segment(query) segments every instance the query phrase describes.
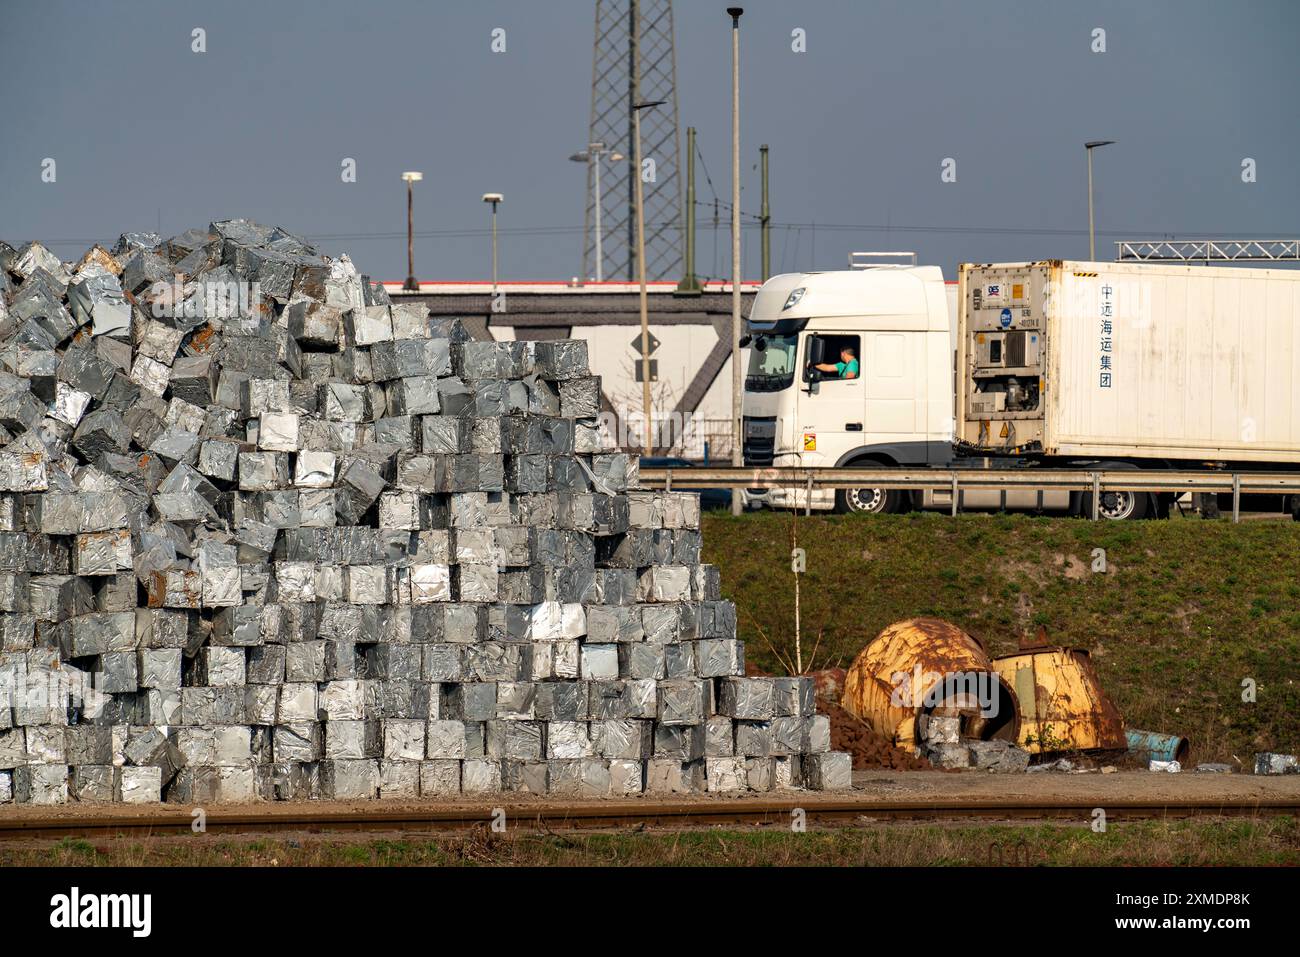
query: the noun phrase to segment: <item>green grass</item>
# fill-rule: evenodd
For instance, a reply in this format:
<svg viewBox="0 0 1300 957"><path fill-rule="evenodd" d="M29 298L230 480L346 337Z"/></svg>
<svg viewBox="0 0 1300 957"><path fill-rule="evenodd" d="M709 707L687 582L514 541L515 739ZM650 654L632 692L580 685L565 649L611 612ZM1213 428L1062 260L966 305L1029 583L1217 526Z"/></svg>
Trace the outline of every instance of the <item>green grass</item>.
<svg viewBox="0 0 1300 957"><path fill-rule="evenodd" d="M844 866L1089 865L1218 866L1300 865L1300 826L1290 817L1256 821L1230 820L1135 823L1111 826L1105 833L1095 833L1086 825L897 825L808 831L707 829L673 832L532 835L516 832L496 836L480 829L468 834L391 838L303 836L298 838L218 839L182 836L124 840L34 842L0 847L0 867L21 866L589 866Z"/></svg>
<svg viewBox="0 0 1300 957"><path fill-rule="evenodd" d="M759 512L738 517L710 512L704 518L704 559L720 566L723 594L734 601L748 659L773 673L783 671L772 647L787 653L793 648L794 584L789 562L793 531L807 554L807 572L800 583L804 656L821 637L815 665L847 665L889 623L921 615L945 618L981 638L994 655L1015 650L1021 637L1044 625L1051 641L1090 650L1106 689L1131 727L1186 735L1198 760L1250 760L1254 751L1300 747L1300 523L1165 521L1118 523L1026 516L917 514L867 517ZM1093 549L1105 549L1108 573L1092 573ZM1255 681L1257 701L1242 702L1243 680Z"/></svg>

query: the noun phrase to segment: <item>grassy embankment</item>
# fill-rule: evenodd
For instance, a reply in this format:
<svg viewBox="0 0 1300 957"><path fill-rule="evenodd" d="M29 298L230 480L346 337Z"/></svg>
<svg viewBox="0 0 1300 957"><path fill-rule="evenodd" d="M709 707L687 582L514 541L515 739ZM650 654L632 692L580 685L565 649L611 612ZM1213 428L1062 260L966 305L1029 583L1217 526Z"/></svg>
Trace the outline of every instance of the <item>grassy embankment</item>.
<svg viewBox="0 0 1300 957"><path fill-rule="evenodd" d="M774 673L784 673L773 648L792 658L794 593L790 562L793 528L808 556L801 586L804 661L820 635L815 664L848 666L861 648L891 622L923 615L942 617L980 637L995 655L1016 649L1020 637L1044 625L1052 641L1090 650L1104 685L1130 726L1188 736L1196 760L1250 760L1255 750L1300 750L1300 525L1289 521L1211 522L1184 520L1119 523L1027 516L918 514L871 517L759 512L738 517L708 512L704 522L704 557L721 568L723 594L737 603L739 628L749 660ZM1093 549L1105 549L1107 572L1093 573ZM1255 681L1255 703L1242 702L1243 680Z"/></svg>

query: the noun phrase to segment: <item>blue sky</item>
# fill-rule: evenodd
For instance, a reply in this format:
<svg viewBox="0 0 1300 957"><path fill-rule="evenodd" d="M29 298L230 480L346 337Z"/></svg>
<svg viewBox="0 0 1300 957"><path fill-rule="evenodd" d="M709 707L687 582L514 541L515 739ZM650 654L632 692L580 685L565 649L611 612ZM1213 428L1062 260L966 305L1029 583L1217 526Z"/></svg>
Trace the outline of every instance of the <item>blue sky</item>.
<svg viewBox="0 0 1300 957"><path fill-rule="evenodd" d="M405 272L405 168L426 173L417 190L417 230L416 269L423 279L478 279L490 270L483 191L502 191L501 272L506 279L564 279L579 272L585 177L567 157L587 141L594 2L252 2L0 0L0 62L5 65L6 111L0 142L0 239L52 241L65 259L126 229L161 229L166 235L219 218L246 216L315 237L326 252L347 252L374 278L401 279ZM766 2L748 3L742 23L743 209L758 210L757 145L771 144L775 269L840 268L853 249L912 249L950 273L957 262L1087 256L1085 139L1118 140L1096 156L1099 259L1119 235L1300 236L1300 56L1300 5L1289 0L1097 2ZM680 122L697 126L701 151L719 195L729 197L729 22L722 4L679 0L675 7ZM727 272L727 234L700 233L699 272ZM757 234L746 231L746 275L757 275ZM191 52L191 30L206 30L207 53ZM508 31L504 55L489 49L495 27ZM357 182L341 182L340 163L355 158ZM956 159L956 183L939 179L944 158ZM807 53L790 51L794 28L806 31ZM57 182L40 181L46 157L57 161ZM1106 53L1092 53L1092 30L1106 30ZM1256 183L1241 182L1243 159L1256 163ZM701 200L712 197L700 174Z"/></svg>

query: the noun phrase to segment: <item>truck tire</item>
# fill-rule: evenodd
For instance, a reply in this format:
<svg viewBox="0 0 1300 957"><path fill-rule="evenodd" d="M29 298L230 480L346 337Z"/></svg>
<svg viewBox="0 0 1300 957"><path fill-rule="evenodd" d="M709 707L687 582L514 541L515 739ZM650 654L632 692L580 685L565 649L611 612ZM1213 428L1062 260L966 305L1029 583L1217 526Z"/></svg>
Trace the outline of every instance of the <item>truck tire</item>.
<svg viewBox="0 0 1300 957"><path fill-rule="evenodd" d="M835 510L842 515L891 515L902 510L902 492L897 489L835 489Z"/></svg>
<svg viewBox="0 0 1300 957"><path fill-rule="evenodd" d="M904 493L900 490L888 490L876 488L862 488L858 489L838 489L835 494L835 511L842 514L890 514L902 511L904 504Z"/></svg>
<svg viewBox="0 0 1300 957"><path fill-rule="evenodd" d="M1126 491L1102 491L1098 511L1098 518L1108 520L1140 520L1146 516L1150 507L1150 494L1143 492L1138 493ZM1092 492L1085 492L1082 497L1082 517L1090 519L1092 515Z"/></svg>
<svg viewBox="0 0 1300 957"><path fill-rule="evenodd" d="M877 488L861 488L857 489L838 489L835 493L835 512L842 514L892 514L905 511L911 502L910 493L902 490L888 490ZM845 467L857 467L864 468L881 467L888 468L894 466L893 462L867 458L844 463Z"/></svg>
<svg viewBox="0 0 1300 957"><path fill-rule="evenodd" d="M1291 515L1294 521L1300 522L1300 495L1292 495L1289 501Z"/></svg>

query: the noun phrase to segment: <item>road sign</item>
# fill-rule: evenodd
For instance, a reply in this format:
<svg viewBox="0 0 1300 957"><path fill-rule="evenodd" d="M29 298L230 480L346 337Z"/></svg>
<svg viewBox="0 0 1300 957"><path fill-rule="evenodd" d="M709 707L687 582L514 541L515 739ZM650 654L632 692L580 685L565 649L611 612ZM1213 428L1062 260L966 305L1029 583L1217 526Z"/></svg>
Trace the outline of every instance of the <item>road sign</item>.
<svg viewBox="0 0 1300 957"><path fill-rule="evenodd" d="M631 343L632 350L639 356L642 355L642 335L639 331ZM652 332L648 335L649 341L649 353L653 355L661 343Z"/></svg>

